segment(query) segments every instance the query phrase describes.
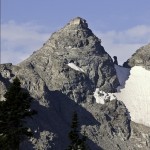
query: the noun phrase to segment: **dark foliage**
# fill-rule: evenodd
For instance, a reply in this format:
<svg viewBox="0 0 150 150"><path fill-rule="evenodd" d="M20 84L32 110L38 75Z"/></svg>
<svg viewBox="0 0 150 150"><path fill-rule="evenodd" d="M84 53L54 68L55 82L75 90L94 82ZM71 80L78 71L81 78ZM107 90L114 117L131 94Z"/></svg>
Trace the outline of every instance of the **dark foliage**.
<svg viewBox="0 0 150 150"><path fill-rule="evenodd" d="M7 101L1 101L0 104L0 149L5 150L18 150L20 142L24 140L27 137L31 137L32 135L32 133L26 125L25 127L25 121L26 117L30 117L38 112L34 111L36 110L31 110L30 107L32 100L31 96L29 95L28 91L25 90L21 88L21 84L18 78L15 78L10 86L4 96L6 100Z"/></svg>
<svg viewBox="0 0 150 150"><path fill-rule="evenodd" d="M68 148L67 150L87 150L87 147L85 141L86 143L86 139L85 132L83 136L80 135L79 133L80 133L78 129L79 122L78 121L78 117L76 112L74 112L72 120L71 129L71 130L68 135L69 135L69 140L70 138L71 143Z"/></svg>

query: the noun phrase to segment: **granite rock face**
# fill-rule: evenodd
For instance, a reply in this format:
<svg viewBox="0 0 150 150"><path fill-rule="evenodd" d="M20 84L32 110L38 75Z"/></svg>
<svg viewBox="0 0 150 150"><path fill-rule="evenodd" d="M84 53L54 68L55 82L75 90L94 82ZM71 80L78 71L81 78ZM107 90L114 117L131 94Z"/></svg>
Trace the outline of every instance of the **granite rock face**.
<svg viewBox="0 0 150 150"><path fill-rule="evenodd" d="M133 54L131 58L126 61L123 65L125 67L130 68L134 66L142 66L149 70L150 70L150 43L140 48Z"/></svg>
<svg viewBox="0 0 150 150"><path fill-rule="evenodd" d="M113 92L119 84L113 64L111 57L106 53L101 43L100 39L97 38L88 27L88 26L85 20L80 18L75 18L63 28L57 32L52 34L50 38L43 46L40 50L35 53L25 61L19 64L19 66L24 68L28 68L32 67L41 77L45 82L50 90L60 90L62 91L71 98L77 101L81 101L85 99L84 96L93 91L95 87L99 87L103 90L107 92ZM84 72L74 70L67 65L70 62L81 68ZM78 97L79 98L75 97L77 92ZM85 95L82 94L85 93Z"/></svg>
<svg viewBox="0 0 150 150"><path fill-rule="evenodd" d="M53 33L49 40L43 45L43 47L34 53L27 59L16 66L9 64L2 64L0 67L1 73L0 73L1 99L4 100L3 96L9 85L16 76L20 79L23 88L26 88L34 99L32 106L39 113L32 118L27 120L28 125L34 133L34 137L21 143L20 148L22 150L47 150L51 149L56 150L66 149L69 143L68 134L70 130L70 126L72 115L75 110L78 113L80 125L81 135L85 130L88 136L87 143L91 150L98 150L102 149L111 150L125 150L129 149L131 150L140 149L148 150L150 147L149 143L150 139L149 128L142 127L139 134L138 126L132 126L129 113L127 109L123 103L117 100L109 101L103 105L97 104L92 93L98 88L106 92L114 92L119 84L111 57L107 53L101 45L101 40L96 37L88 27L88 25L84 19L77 17L69 22L66 26L57 32ZM135 144L139 142L139 140L148 142L144 143L142 141L140 146Z"/></svg>

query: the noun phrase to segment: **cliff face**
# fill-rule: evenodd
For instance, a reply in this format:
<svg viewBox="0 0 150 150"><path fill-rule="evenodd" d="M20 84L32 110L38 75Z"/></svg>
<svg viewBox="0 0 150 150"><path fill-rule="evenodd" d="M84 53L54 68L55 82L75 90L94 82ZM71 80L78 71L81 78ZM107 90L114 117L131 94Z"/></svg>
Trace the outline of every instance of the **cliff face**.
<svg viewBox="0 0 150 150"><path fill-rule="evenodd" d="M126 61L123 65L124 67L128 67L130 68L134 66L142 66L149 70L150 70L150 44L148 44L138 49L131 57L131 58Z"/></svg>
<svg viewBox="0 0 150 150"><path fill-rule="evenodd" d="M91 95L96 87L100 87L103 91L110 92L115 91L116 87L119 85L111 57L106 53L104 49L101 45L100 39L97 38L88 27L88 26L85 20L80 18L75 18L64 27L57 32L52 34L50 38L43 46L40 50L35 53L25 61L19 64L19 66L27 69L31 67L35 70L47 85L49 90L60 90L72 99L76 101L83 101L87 95ZM74 69L78 67L80 69Z"/></svg>
<svg viewBox="0 0 150 150"><path fill-rule="evenodd" d="M88 25L84 19L78 17L70 21L65 27L54 33L52 35L48 41L43 45L43 47L34 53L27 59L16 66L9 64L5 64L1 65L0 84L2 87L1 94L1 100L4 99L2 95L5 93L6 89L14 77L17 76L21 81L22 87L28 89L32 96L35 100L32 105L39 113L32 119L28 119L28 124L34 133L34 137L28 141L23 142L20 147L22 149L32 149L49 150L47 149L61 150L66 148L69 142L68 135L70 128L71 117L74 111L77 111L79 116L80 128L82 132L85 130L88 136L87 142L90 148L94 150L105 149L109 150L124 149L133 149L138 147L138 145L134 144L139 138L143 141L148 140L147 135L145 136L139 135L137 130L133 135L132 132L135 127L132 128L130 122L130 117L127 109L123 103L117 100L109 101L109 100L103 105L96 103L93 93L97 88L105 92L114 92L119 84L114 66L111 58L101 45L101 40L96 37L88 27ZM149 143L147 146L145 143L141 142L142 146L145 150L149 148ZM144 127L143 133L149 131ZM133 136L133 139L129 138Z"/></svg>

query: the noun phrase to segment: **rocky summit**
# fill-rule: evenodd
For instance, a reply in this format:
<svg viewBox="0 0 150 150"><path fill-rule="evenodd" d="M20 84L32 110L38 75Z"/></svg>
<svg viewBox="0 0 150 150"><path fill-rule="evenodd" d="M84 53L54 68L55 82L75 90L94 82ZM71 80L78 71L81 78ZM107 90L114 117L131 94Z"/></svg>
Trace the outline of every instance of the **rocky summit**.
<svg viewBox="0 0 150 150"><path fill-rule="evenodd" d="M136 51L132 56L131 58L126 61L123 65L125 67L130 68L134 66L142 66L147 69L150 70L150 43L148 44L144 46L143 46Z"/></svg>
<svg viewBox="0 0 150 150"><path fill-rule="evenodd" d="M38 114L31 119L27 120L28 125L34 133L34 137L21 143L20 148L22 150L47 150L51 149L56 150L62 150L66 149L69 143L68 134L70 130L70 126L72 115L74 111L78 112L81 134L85 131L87 136L87 144L90 150L146 150L150 149L150 128L137 124L131 121L129 112L123 102L116 99L112 100L108 98L104 104L97 104L94 96L94 92L97 88L106 93L111 92L115 92L119 84L118 80L112 59L101 44L101 40L95 36L89 28L85 19L78 17L69 22L66 26L51 35L51 37L43 44L42 48L33 53L30 57L19 64L15 66L10 63L8 64L1 64L0 85L2 87L1 94L1 100L4 100L3 95L10 83L16 76L20 79L23 88L27 89L30 93L34 100L32 107L38 111Z"/></svg>
<svg viewBox="0 0 150 150"><path fill-rule="evenodd" d="M70 21L66 26L55 33L53 33L49 40L45 43L44 43L43 47L26 60L18 65L21 67L26 68L34 67L33 68L47 84L49 90L60 90L67 95L72 99L76 101L80 101L85 100L85 96L91 94L97 86L103 90L109 92L115 91L116 87L119 85L111 57L106 53L104 49L101 45L101 40L96 37L89 28L85 20L78 17ZM82 71L75 70L73 66L72 69L68 64L76 66L82 69ZM79 95L76 98L76 93Z"/></svg>

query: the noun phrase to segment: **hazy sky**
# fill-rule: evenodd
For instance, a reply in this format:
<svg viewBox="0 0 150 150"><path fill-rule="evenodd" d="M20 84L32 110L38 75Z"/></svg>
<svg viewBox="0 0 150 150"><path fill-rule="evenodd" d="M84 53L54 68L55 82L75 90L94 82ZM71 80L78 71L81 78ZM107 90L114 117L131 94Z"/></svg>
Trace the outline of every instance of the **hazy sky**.
<svg viewBox="0 0 150 150"><path fill-rule="evenodd" d="M1 0L1 63L13 62L13 64L17 64L29 56L35 51L42 47L43 43L49 38L51 34L61 28L66 24L73 18L79 16L87 20L89 26L96 35L102 40L102 44L107 52L112 56L117 55L120 65L126 60L134 53L136 49L146 44L150 43L150 0Z"/></svg>

